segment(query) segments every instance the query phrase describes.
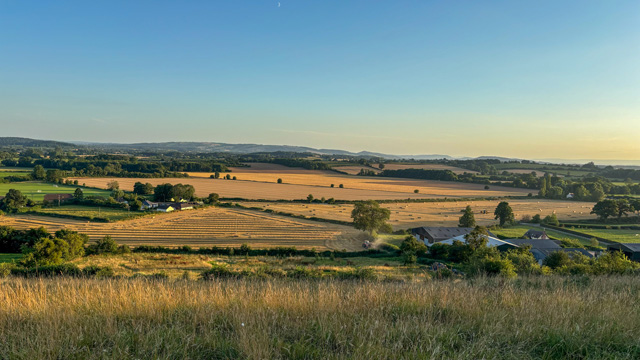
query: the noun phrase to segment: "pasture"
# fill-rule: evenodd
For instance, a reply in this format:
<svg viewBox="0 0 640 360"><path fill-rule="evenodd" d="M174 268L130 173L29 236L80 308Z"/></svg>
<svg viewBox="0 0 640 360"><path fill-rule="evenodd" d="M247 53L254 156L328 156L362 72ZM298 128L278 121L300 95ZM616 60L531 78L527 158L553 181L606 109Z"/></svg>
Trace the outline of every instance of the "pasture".
<svg viewBox="0 0 640 360"><path fill-rule="evenodd" d="M174 246L188 245L193 247L230 246L238 247L245 242L255 248L265 248L283 246L294 246L301 249L315 248L319 249L350 250L360 250L364 233L347 226L294 219L252 211L209 207L200 209L175 212L166 214L162 213L128 221L112 223L100 223L33 215L0 216L0 225L7 225L19 229L29 229L43 226L52 232L64 228L74 230L88 235L92 242L109 234L119 243L131 245Z"/></svg>
<svg viewBox="0 0 640 360"><path fill-rule="evenodd" d="M599 237L616 242L625 243L640 243L640 230L626 229L601 229L579 228L573 228L569 227L567 228L585 234L585 236L595 236Z"/></svg>
<svg viewBox="0 0 640 360"><path fill-rule="evenodd" d="M128 209L104 207L74 205L63 205L58 207L58 206L42 208L38 211L42 213L57 215L82 217L91 218L102 218L107 219L110 221L115 221L124 220L132 217L133 216L141 216L145 214L143 213L135 211L128 211Z"/></svg>
<svg viewBox="0 0 640 360"><path fill-rule="evenodd" d="M490 225L496 223L493 213L500 200L482 200L480 201L434 202L416 203L385 203L380 205L391 210L391 218L390 223L395 230L423 226L457 226L461 212L467 205L471 206L475 213L475 218L479 225ZM542 217L551 214L555 211L559 219L595 219L596 217L590 214L593 203L570 201L560 201L537 199L513 200L507 200L513 209L517 221L524 215L532 216L539 213ZM345 221L351 221L350 215L354 205L347 204L314 204L266 202L240 202L243 206L254 207L260 207L267 209L306 216ZM487 214L481 214L481 210L486 210Z"/></svg>
<svg viewBox="0 0 640 360"><path fill-rule="evenodd" d="M22 256L22 254L14 254L0 253L0 263L10 263L15 261L17 262Z"/></svg>
<svg viewBox="0 0 640 360"><path fill-rule="evenodd" d="M4 196L10 189L16 189L21 191L26 196L34 201L39 202L43 200L45 194L73 194L76 189L81 186L71 186L35 181L27 181L29 182L0 183L0 196ZM105 190L86 188L82 188L85 196L101 196L105 197L109 196L110 192Z"/></svg>

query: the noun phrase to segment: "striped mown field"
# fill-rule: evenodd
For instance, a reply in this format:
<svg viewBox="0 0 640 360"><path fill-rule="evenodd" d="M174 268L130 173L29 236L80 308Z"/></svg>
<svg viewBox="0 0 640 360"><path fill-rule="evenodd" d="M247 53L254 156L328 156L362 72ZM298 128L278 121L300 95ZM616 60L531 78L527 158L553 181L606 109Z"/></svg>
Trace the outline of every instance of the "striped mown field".
<svg viewBox="0 0 640 360"><path fill-rule="evenodd" d="M37 228L43 226L52 232L64 228L75 230L88 235L94 241L107 235L112 236L117 242L130 245L175 246L187 245L195 247L228 246L237 246L246 243L255 248L262 248L282 246L294 246L301 249L314 247L318 249L355 250L361 249L363 233L350 227L346 226L295 219L253 211L219 208L206 208L163 214L115 223L95 223L70 219L53 218L44 216L22 215L0 217L0 225L8 225L20 229Z"/></svg>

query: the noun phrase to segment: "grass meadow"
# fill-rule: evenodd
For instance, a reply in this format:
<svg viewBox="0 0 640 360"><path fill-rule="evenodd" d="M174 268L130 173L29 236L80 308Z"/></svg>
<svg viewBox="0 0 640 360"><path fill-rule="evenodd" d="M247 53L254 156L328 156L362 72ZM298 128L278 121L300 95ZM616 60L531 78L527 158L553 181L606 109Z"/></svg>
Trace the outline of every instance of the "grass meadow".
<svg viewBox="0 0 640 360"><path fill-rule="evenodd" d="M128 209L77 205L65 205L57 207L59 206L43 208L37 211L40 213L56 215L81 217L94 218L102 218L107 219L110 221L116 221L128 219L138 216L143 216L146 214L135 211L128 211Z"/></svg>
<svg viewBox="0 0 640 360"><path fill-rule="evenodd" d="M21 191L26 196L34 201L39 202L43 200L45 194L73 194L78 186L71 186L35 181L27 181L29 182L0 183L0 196L4 196L10 189L16 189ZM106 190L95 189L91 188L82 188L85 196L109 196L110 192Z"/></svg>
<svg viewBox="0 0 640 360"><path fill-rule="evenodd" d="M458 359L636 359L640 357L640 277L615 276L604 278L543 277L508 280L493 278L394 282L323 280L217 280L205 281L183 280L53 278L0 278L0 354L6 359L187 359L431 359L435 358Z"/></svg>

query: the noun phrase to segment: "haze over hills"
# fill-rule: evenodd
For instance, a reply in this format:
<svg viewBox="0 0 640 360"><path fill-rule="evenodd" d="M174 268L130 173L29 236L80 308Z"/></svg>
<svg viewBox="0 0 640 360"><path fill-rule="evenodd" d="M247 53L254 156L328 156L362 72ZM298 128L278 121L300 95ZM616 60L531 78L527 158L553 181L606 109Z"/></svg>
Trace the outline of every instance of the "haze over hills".
<svg viewBox="0 0 640 360"><path fill-rule="evenodd" d="M289 145L241 144L235 144L216 142L157 142L124 144L120 143L106 143L75 141L68 142L49 140L42 140L19 137L0 137L0 146L13 147L17 146L26 147L61 147L65 148L83 146L95 148L123 151L173 151L197 153L211 153L215 152L244 154L257 153L269 153L284 152L307 153L323 155L335 155L371 157L377 157L391 160L410 159L420 160L455 159L461 160L476 159L494 159L505 161L524 160L519 158L512 158L500 156L458 157L441 154L397 155L366 151L354 152L337 149L318 149L310 147ZM553 159L528 159L544 163L583 164L593 160L596 165L609 165L629 167L640 167L640 160L617 160L565 159L557 158Z"/></svg>

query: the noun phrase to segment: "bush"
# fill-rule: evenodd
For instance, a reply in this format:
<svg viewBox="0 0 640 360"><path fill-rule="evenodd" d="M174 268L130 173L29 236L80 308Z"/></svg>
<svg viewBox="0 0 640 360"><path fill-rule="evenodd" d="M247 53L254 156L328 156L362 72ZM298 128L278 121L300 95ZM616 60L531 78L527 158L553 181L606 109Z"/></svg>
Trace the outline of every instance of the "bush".
<svg viewBox="0 0 640 360"><path fill-rule="evenodd" d="M567 252L561 251L555 251L551 253L544 259L543 264L554 270L561 267L570 265L571 260Z"/></svg>
<svg viewBox="0 0 640 360"><path fill-rule="evenodd" d="M0 263L0 278L6 277L11 274L12 270L17 267L16 266L14 263Z"/></svg>
<svg viewBox="0 0 640 360"><path fill-rule="evenodd" d="M230 278L237 277L239 274L233 271L225 264L213 264L211 268L205 271L200 274L200 278L204 280L211 280L217 278Z"/></svg>
<svg viewBox="0 0 640 360"><path fill-rule="evenodd" d="M513 278L517 276L514 264L508 259L502 258L499 256L495 256L491 257L474 258L468 265L468 272L472 275L478 275L499 276L509 278Z"/></svg>
<svg viewBox="0 0 640 360"><path fill-rule="evenodd" d="M348 271L341 271L336 274L338 279L347 280L375 280L377 277L374 270L370 268L358 268Z"/></svg>
<svg viewBox="0 0 640 360"><path fill-rule="evenodd" d="M623 274L630 273L639 268L640 264L637 263L630 260L620 251L613 252L607 252L596 259L593 266L593 274Z"/></svg>
<svg viewBox="0 0 640 360"><path fill-rule="evenodd" d="M117 242L111 238L112 237L108 235L103 238L98 240L96 244L89 245L87 249L87 254L116 254L119 252L119 248Z"/></svg>

